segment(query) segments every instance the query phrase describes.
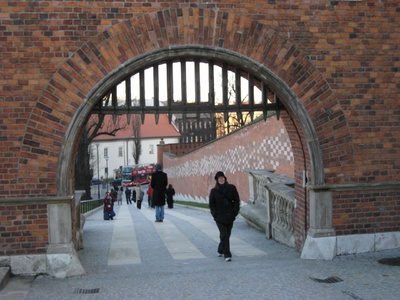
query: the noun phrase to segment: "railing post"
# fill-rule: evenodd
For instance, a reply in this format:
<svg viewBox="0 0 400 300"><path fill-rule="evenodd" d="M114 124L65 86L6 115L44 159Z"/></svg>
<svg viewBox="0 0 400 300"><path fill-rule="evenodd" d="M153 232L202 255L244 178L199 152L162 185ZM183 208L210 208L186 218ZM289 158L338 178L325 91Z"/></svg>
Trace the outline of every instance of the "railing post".
<svg viewBox="0 0 400 300"><path fill-rule="evenodd" d="M84 220L82 220L81 207L81 200L85 192L86 191L75 191L75 228L76 234L77 248L79 249L83 249L83 229L82 231Z"/></svg>

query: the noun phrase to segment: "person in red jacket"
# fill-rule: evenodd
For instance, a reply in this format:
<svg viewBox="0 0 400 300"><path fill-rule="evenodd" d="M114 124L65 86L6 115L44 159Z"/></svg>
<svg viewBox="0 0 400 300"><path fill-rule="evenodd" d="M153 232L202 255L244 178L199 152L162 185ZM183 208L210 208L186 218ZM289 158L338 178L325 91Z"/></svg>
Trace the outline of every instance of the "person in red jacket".
<svg viewBox="0 0 400 300"><path fill-rule="evenodd" d="M224 256L227 262L231 261L232 255L230 249L230 236L234 221L239 212L240 206L240 200L238 192L234 184L229 184L223 172L219 171L214 177L216 181L215 187L211 189L209 197L209 205L210 211L215 221L220 233L220 242L217 250L220 256Z"/></svg>
<svg viewBox="0 0 400 300"><path fill-rule="evenodd" d="M153 188L151 186L151 182L149 182L147 193L148 197L148 208L154 208L153 204L152 204Z"/></svg>
<svg viewBox="0 0 400 300"><path fill-rule="evenodd" d="M103 200L103 216L104 220L113 220L113 219L115 216L116 215L114 211L114 203L116 200L112 195L111 193L107 192L105 197Z"/></svg>

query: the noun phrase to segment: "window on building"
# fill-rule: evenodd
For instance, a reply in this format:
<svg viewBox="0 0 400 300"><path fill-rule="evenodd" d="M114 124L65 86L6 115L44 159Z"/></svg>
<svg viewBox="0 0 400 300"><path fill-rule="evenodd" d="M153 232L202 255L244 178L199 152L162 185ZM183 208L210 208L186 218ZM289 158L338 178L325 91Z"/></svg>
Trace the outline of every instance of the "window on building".
<svg viewBox="0 0 400 300"><path fill-rule="evenodd" d="M118 155L119 157L123 157L123 147L122 146L118 148Z"/></svg>
<svg viewBox="0 0 400 300"><path fill-rule="evenodd" d="M108 156L108 148L104 148L104 157L107 158Z"/></svg>
<svg viewBox="0 0 400 300"><path fill-rule="evenodd" d="M154 145L149 145L149 154L154 154Z"/></svg>

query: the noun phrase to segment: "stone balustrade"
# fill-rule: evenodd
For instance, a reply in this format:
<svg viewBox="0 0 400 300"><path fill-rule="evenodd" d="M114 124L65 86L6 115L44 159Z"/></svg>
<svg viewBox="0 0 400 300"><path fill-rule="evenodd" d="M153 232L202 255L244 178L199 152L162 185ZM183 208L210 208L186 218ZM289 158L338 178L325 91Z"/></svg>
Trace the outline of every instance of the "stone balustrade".
<svg viewBox="0 0 400 300"><path fill-rule="evenodd" d="M246 170L249 175L250 193L249 203L241 208L241 215L245 218L248 223L265 232L267 238L271 238L294 248L294 210L296 205L294 195L294 180L283 175L276 174L272 171L262 170Z"/></svg>

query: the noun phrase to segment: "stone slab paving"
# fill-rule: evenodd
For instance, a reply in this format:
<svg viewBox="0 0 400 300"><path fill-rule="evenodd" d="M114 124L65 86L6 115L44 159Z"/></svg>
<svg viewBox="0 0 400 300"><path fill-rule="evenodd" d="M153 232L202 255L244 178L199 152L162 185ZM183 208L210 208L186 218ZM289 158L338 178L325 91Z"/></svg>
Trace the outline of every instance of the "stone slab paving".
<svg viewBox="0 0 400 300"><path fill-rule="evenodd" d="M87 218L84 229L84 249L78 252L81 262L87 273L83 276L59 279L41 275L35 278L19 278L12 277L6 287L0 293L0 299L40 300L71 299L215 299L219 300L232 299L328 299L389 300L400 299L400 267L380 264L378 259L400 256L400 249L365 254L337 257L331 261L300 260L300 253L286 246L265 238L263 233L249 226L241 216L235 223L232 235L232 262L226 262L216 254L218 231L208 211L178 206L171 210L165 209L165 223L155 223L154 212L145 205L139 210L133 205L124 204L116 208L117 215L114 221L102 221L102 212L98 211ZM19 293L19 298L11 298L13 293ZM333 283L323 283L327 279Z"/></svg>

